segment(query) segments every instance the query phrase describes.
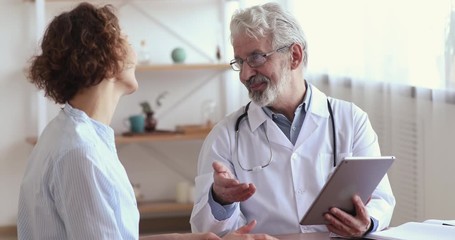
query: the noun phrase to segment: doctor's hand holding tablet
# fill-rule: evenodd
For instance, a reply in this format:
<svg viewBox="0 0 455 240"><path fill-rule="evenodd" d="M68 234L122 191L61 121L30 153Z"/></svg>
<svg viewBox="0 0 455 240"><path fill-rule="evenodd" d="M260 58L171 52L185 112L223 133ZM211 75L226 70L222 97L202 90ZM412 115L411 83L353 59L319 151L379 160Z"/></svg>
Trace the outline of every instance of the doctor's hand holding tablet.
<svg viewBox="0 0 455 240"><path fill-rule="evenodd" d="M359 196L355 195L352 200L354 204L355 208L355 216L345 212L338 208L334 207L330 209L328 213L324 214L324 218L331 224L327 224L328 230L332 232L341 236L361 237L369 230L371 226L371 222L370 217L362 201Z"/></svg>

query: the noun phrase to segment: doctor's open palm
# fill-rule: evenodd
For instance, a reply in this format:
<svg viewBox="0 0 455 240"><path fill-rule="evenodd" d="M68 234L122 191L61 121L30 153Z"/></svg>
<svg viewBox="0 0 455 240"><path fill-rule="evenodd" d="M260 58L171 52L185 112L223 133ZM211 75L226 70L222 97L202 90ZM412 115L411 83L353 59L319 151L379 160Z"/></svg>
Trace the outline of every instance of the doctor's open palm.
<svg viewBox="0 0 455 240"><path fill-rule="evenodd" d="M223 205L231 204L235 202L239 202L244 201L251 197L256 191L256 187L251 183L240 183L234 176L229 169L219 162L215 161L212 165L214 171L213 175L214 181L213 185L212 190L213 197L215 201Z"/></svg>

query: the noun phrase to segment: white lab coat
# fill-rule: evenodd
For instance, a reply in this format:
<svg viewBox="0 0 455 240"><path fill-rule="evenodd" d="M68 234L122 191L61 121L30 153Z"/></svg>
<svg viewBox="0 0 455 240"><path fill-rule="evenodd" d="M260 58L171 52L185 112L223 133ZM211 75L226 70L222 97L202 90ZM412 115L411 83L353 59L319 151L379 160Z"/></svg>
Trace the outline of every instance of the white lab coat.
<svg viewBox="0 0 455 240"><path fill-rule="evenodd" d="M193 232L211 231L219 234L234 230L252 220L257 220L257 226L251 231L257 233L280 234L321 231L328 231L324 225L314 226L301 226L299 222L333 171L333 138L331 122L327 104L327 96L313 85L311 102L295 146L287 138L280 129L263 111L259 106L252 102L248 111L248 118L242 121L240 125L238 157L244 167L249 168L267 163L270 156L269 144L265 138L266 130L273 153L273 161L269 166L259 171L249 172L242 170L238 164L235 143L234 125L238 117L244 112L244 107L231 114L217 124L205 140L199 156L198 174L195 180L195 203L190 221ZM340 100L329 98L333 111L335 121L337 138L337 162L346 156L381 156L377 136L371 126L366 113L352 103ZM212 163L215 159L228 167L241 183L254 183L257 189L255 194L245 202L235 203L236 209L230 218L220 221L215 219L208 203L209 191L213 182L213 174ZM389 225L395 204L395 199L386 175L374 192L370 201L367 205L368 213L379 221L379 230Z"/></svg>

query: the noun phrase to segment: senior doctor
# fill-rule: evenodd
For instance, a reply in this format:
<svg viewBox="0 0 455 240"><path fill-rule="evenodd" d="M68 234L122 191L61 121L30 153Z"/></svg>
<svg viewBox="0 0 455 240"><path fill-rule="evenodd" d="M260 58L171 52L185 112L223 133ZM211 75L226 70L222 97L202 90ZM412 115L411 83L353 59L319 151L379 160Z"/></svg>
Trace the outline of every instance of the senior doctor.
<svg viewBox="0 0 455 240"><path fill-rule="evenodd" d="M308 61L307 46L303 31L294 18L274 2L237 11L232 18L230 27L235 59L231 61L231 67L239 73L240 80L248 90L251 102L218 123L205 140L199 156L195 203L190 221L193 232L210 231L222 235L252 220L257 220L255 231L274 235L305 232L328 231L347 237L360 237L369 232L383 229L389 225L395 204L395 199L386 175L380 183L365 206L357 196L352 198L357 211L355 217L334 207L325 217L329 225L301 226L299 222L341 159L346 156L381 156L377 137L365 112L352 103L328 97L304 78L304 71Z"/></svg>

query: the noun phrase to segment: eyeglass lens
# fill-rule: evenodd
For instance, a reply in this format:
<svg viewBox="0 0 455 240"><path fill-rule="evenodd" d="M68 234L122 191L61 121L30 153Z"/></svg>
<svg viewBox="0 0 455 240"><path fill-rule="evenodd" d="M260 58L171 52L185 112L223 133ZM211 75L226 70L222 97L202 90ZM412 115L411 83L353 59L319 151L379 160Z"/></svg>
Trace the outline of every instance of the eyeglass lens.
<svg viewBox="0 0 455 240"><path fill-rule="evenodd" d="M256 68L261 66L267 61L267 57L276 52L288 47L289 46L284 46L268 53L255 53L251 55L246 58L246 63L252 68ZM240 71L244 62L244 60L239 58L240 59L233 59L230 63L232 69L236 71Z"/></svg>
<svg viewBox="0 0 455 240"><path fill-rule="evenodd" d="M262 65L266 62L266 59L265 54L260 54L256 53L251 55L246 58L246 62L250 67L254 68L258 67ZM241 68L243 63L244 63L244 60L240 59L233 59L230 64L233 69L233 70L240 71Z"/></svg>

